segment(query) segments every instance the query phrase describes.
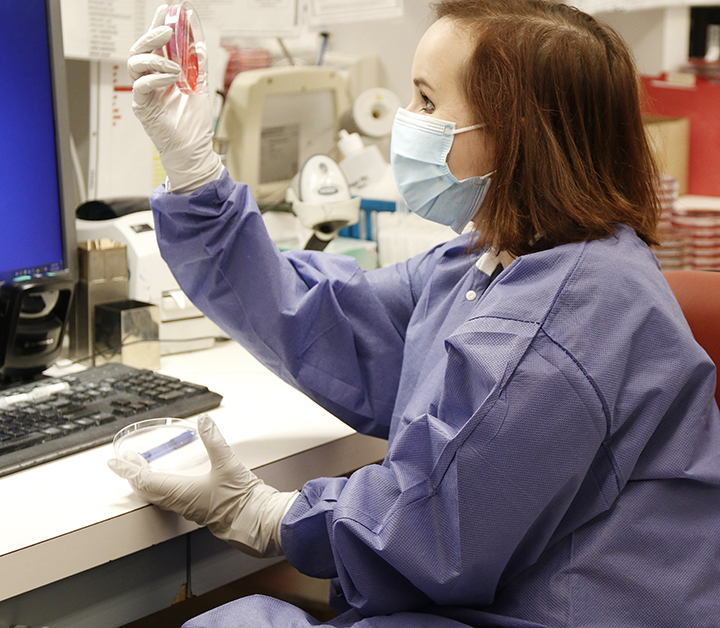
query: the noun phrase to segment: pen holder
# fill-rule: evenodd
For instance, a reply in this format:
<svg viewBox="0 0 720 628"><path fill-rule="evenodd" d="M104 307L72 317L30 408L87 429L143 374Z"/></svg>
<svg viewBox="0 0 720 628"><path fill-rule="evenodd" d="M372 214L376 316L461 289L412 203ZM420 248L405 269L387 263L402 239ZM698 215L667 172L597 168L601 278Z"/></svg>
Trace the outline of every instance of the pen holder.
<svg viewBox="0 0 720 628"><path fill-rule="evenodd" d="M153 304L132 300L97 305L95 309L95 364L99 365L112 362L118 362L138 368L157 370L160 366L159 326L160 322L159 307Z"/></svg>

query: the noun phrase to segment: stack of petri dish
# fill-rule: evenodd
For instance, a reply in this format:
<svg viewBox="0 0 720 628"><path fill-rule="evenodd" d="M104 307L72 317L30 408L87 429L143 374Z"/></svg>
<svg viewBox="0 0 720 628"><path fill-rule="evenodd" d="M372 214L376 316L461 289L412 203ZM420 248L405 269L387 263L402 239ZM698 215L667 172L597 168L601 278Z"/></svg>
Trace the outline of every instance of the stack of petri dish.
<svg viewBox="0 0 720 628"><path fill-rule="evenodd" d="M665 175L661 177L658 192L658 197L661 207L661 214L658 226L658 237L660 241L660 245L652 248L663 270L681 270L688 266L689 244L686 234L674 225L673 220L676 202L678 198L678 180L671 176Z"/></svg>
<svg viewBox="0 0 720 628"><path fill-rule="evenodd" d="M678 180L674 177L669 175L662 175L660 181L658 189L658 197L661 207L660 226L671 226L675 203L678 200L679 188Z"/></svg>
<svg viewBox="0 0 720 628"><path fill-rule="evenodd" d="M688 195L678 198L672 218L672 224L675 229L685 235L689 244L688 267L695 269L720 269L720 198L714 197Z"/></svg>
<svg viewBox="0 0 720 628"><path fill-rule="evenodd" d="M249 70L271 67L272 63L272 57L269 49L261 48L249 48L229 45L224 47L229 56L224 79L224 87L226 94L229 89L232 82L239 73Z"/></svg>

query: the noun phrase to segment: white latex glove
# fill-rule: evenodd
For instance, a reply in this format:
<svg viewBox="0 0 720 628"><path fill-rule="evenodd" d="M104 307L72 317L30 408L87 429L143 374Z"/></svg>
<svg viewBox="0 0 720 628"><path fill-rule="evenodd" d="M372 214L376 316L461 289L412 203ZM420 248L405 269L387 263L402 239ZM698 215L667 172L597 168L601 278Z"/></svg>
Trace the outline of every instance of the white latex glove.
<svg viewBox="0 0 720 628"><path fill-rule="evenodd" d="M157 53L171 38L172 28L164 25L168 4L157 7L150 29L132 45L128 62L128 71L133 81L133 111L158 150L167 178L166 186L168 191L179 193L189 193L217 179L222 175L223 167L220 157L213 150L212 105L209 92L184 94L175 85L180 73L180 66ZM207 53L202 42L197 42L196 49L200 64L207 64Z"/></svg>
<svg viewBox="0 0 720 628"><path fill-rule="evenodd" d="M216 536L245 553L258 557L281 556L282 552L280 537L280 525L285 514L298 496L298 492L280 492L264 483L239 461L220 433L212 419L205 415L198 419L198 430L209 457L212 467L208 474L197 476L180 476L151 470L144 458L133 452L120 459L110 459L107 464L114 473L128 480L135 493L143 499L207 527Z"/></svg>

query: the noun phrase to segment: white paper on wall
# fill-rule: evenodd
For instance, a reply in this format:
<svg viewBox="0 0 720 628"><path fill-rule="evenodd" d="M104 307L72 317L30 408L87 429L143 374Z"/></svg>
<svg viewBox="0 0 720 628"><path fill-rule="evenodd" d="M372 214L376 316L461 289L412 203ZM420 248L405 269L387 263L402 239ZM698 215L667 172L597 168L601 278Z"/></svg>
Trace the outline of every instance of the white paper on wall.
<svg viewBox="0 0 720 628"><path fill-rule="evenodd" d="M162 0L61 0L65 56L70 58L126 61L131 44L150 26L156 8ZM260 35L287 36L299 33L299 17L296 0L194 0L193 2L205 30L219 31L223 35Z"/></svg>
<svg viewBox="0 0 720 628"><path fill-rule="evenodd" d="M307 0L307 7L308 21L311 26L324 26L341 23L388 19L402 17L404 12L403 0Z"/></svg>

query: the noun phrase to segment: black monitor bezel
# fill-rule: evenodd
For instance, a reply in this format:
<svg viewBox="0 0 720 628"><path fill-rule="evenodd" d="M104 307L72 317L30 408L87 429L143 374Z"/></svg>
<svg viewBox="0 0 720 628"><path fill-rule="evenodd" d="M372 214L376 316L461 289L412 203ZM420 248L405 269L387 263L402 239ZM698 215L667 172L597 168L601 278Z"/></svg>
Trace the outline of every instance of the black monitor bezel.
<svg viewBox="0 0 720 628"><path fill-rule="evenodd" d="M46 17L49 58L55 149L58 196L62 244L62 269L51 272L34 274L21 282L11 276L0 276L0 288L7 290L17 283L33 282L33 284L58 281L76 281L78 272L75 227L75 209L79 202L76 186L73 176L73 165L70 141L70 126L67 84L62 29L60 0L44 0Z"/></svg>
<svg viewBox="0 0 720 628"><path fill-rule="evenodd" d="M73 179L73 166L70 142L70 125L66 70L62 33L60 0L46 0L48 20L48 37L52 74L53 111L55 130L59 196L62 214L62 229L64 268L61 272L63 279L77 280L77 249L75 231L75 209L78 204L77 194Z"/></svg>

